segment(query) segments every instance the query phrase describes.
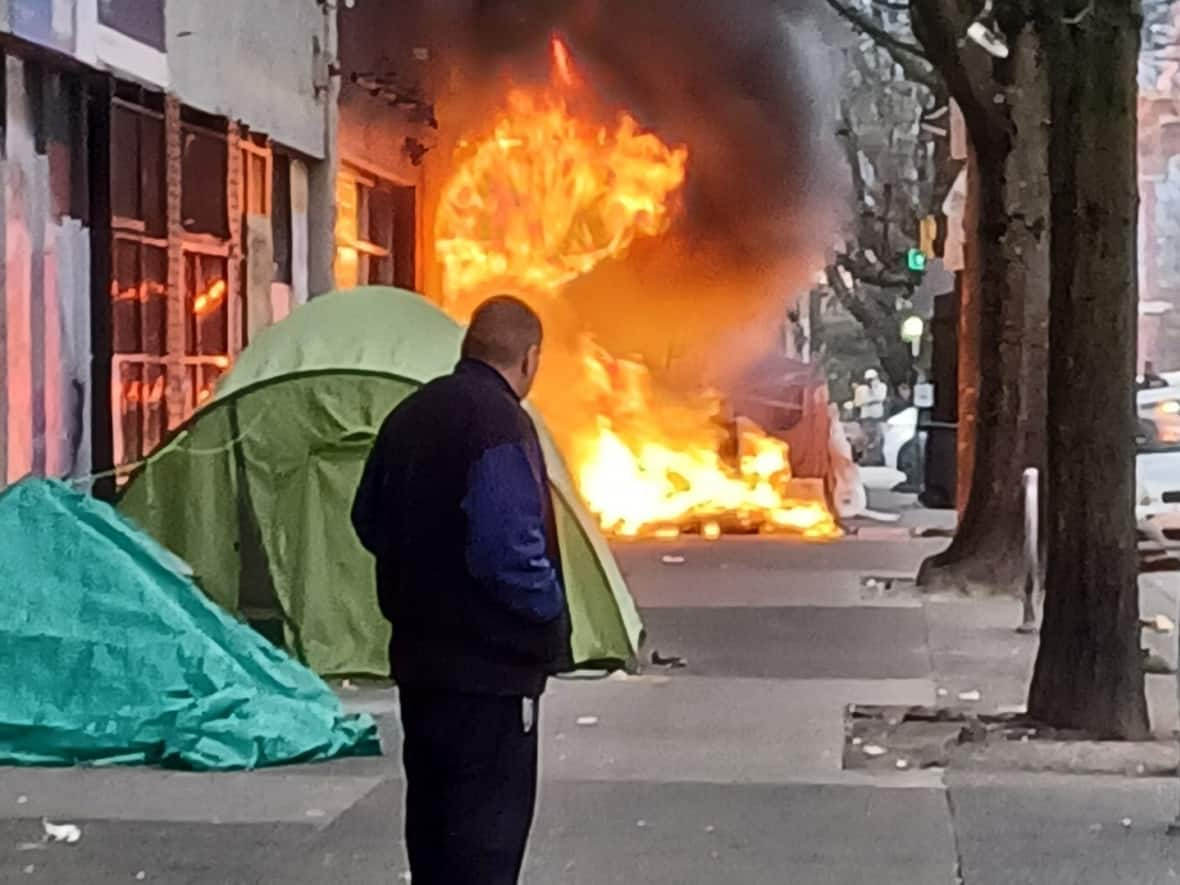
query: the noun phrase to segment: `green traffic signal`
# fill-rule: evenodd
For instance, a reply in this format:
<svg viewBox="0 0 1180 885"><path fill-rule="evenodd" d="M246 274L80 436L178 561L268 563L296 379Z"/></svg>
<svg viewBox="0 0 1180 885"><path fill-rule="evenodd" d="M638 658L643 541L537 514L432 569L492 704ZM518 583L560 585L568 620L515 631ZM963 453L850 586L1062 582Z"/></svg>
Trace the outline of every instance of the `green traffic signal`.
<svg viewBox="0 0 1180 885"><path fill-rule="evenodd" d="M907 266L909 271L920 273L926 271L927 261L927 257L920 249L914 248L908 251L907 256Z"/></svg>

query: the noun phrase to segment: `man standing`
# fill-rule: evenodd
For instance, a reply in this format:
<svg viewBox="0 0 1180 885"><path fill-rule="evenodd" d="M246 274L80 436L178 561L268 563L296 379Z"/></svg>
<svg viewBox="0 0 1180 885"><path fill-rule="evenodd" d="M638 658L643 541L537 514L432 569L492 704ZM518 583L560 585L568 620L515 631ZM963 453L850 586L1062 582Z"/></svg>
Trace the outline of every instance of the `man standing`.
<svg viewBox="0 0 1180 885"><path fill-rule="evenodd" d="M885 416L885 408L889 390L875 369L869 369L864 376L864 384L856 386L854 401L862 430L866 439L862 463L867 466L878 466L884 462L881 423Z"/></svg>
<svg viewBox="0 0 1180 885"><path fill-rule="evenodd" d="M500 295L477 308L463 343L462 358L452 375L430 382L397 406L381 427L355 499L352 517L357 536L377 560L377 589L381 610L394 628L390 649L392 674L399 687L407 783L406 836L413 885L512 885L518 881L534 810L537 786L539 700L548 676L570 668L570 629L547 474L535 427L520 403L531 390L539 365L542 331L538 316L520 300Z"/></svg>

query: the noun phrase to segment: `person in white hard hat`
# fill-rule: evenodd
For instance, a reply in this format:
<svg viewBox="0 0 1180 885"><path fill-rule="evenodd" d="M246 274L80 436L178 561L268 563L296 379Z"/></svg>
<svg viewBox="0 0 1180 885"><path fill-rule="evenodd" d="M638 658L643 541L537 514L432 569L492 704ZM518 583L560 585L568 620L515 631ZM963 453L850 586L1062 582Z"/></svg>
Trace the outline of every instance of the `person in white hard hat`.
<svg viewBox="0 0 1180 885"><path fill-rule="evenodd" d="M880 425L885 416L886 403L888 398L888 387L881 379L877 370L869 369L865 374L863 383L855 388L854 403L860 423L866 439L864 464L878 464L882 458L883 438Z"/></svg>

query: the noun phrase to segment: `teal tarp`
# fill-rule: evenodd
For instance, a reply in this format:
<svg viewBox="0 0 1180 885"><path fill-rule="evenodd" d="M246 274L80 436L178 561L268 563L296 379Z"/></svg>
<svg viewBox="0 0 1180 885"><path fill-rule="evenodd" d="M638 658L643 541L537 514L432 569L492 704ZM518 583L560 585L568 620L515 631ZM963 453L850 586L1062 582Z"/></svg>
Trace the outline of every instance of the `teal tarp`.
<svg viewBox="0 0 1180 885"><path fill-rule="evenodd" d="M338 700L318 677L216 606L192 582L184 563L125 521L112 508L52 481L29 479L0 495L0 764L156 764L192 770L232 770L380 752L375 724L369 717L346 717Z"/></svg>

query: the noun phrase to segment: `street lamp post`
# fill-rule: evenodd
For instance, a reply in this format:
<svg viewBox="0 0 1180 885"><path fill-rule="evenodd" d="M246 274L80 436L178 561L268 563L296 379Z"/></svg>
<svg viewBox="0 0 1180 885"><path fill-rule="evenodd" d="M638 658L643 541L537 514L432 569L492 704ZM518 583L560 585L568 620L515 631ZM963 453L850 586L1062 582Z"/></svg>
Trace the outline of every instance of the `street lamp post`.
<svg viewBox="0 0 1180 885"><path fill-rule="evenodd" d="M903 341L910 344L912 353L915 358L920 355L922 341L925 330L924 320L920 316L912 315L905 318L901 323L900 336Z"/></svg>

